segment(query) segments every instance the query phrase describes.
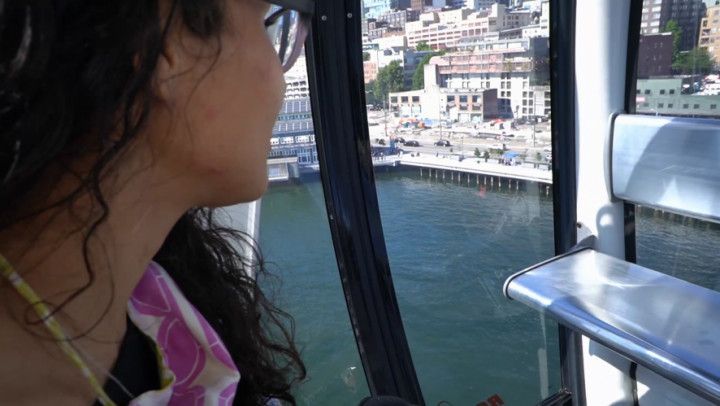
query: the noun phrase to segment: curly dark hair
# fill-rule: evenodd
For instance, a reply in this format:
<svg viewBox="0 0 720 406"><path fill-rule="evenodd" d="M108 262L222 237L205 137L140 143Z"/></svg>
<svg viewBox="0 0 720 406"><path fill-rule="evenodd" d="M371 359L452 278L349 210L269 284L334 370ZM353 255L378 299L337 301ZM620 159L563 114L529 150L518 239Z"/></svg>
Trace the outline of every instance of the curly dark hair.
<svg viewBox="0 0 720 406"><path fill-rule="evenodd" d="M79 0L58 0L46 2L16 0L0 3L0 193L0 230L49 210L71 206L78 197L90 194L101 214L90 219L84 235L83 253L88 277L87 283L53 308L57 311L93 284L94 274L89 257L89 242L98 226L106 220L109 208L100 185L110 163L130 145L145 123L154 97L151 81L171 23L179 18L193 35L218 42L224 21L223 0L172 0L169 18L162 22L158 0L129 0L102 2ZM293 323L291 317L274 306L258 286L257 278L265 274L261 256L253 240L239 232L221 226L214 220L212 209L196 208L184 214L175 225L154 259L168 271L186 296L199 310L222 338L242 374L236 396L236 404L265 404L269 398L281 399L293 404L292 385L306 376L305 367L293 342ZM70 194L48 202L49 194L42 186L47 184L49 174L75 176L80 185ZM87 174L72 173L70 162L90 151L100 156ZM41 207L27 205L31 202L47 202Z"/></svg>

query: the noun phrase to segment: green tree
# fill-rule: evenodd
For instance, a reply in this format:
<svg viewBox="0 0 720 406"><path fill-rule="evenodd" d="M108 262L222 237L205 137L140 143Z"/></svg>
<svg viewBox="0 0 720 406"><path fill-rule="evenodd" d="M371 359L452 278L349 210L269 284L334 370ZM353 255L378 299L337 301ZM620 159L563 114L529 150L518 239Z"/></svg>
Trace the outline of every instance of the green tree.
<svg viewBox="0 0 720 406"><path fill-rule="evenodd" d="M363 61L369 61L371 56L369 52L363 52Z"/></svg>
<svg viewBox="0 0 720 406"><path fill-rule="evenodd" d="M419 61L418 65L413 73L412 82L412 90L419 90L424 88L424 66L427 65L432 57L444 55L444 51L442 52L434 52L426 55Z"/></svg>
<svg viewBox="0 0 720 406"><path fill-rule="evenodd" d="M375 95L374 91L375 85L375 81L371 81L365 85L366 93L366 104L378 105L382 105L383 104L382 100L378 100L378 99Z"/></svg>
<svg viewBox="0 0 720 406"><path fill-rule="evenodd" d="M432 49L428 44L426 41L420 41L416 46L416 50L419 51L431 51Z"/></svg>
<svg viewBox="0 0 720 406"><path fill-rule="evenodd" d="M433 56L433 54L427 54L421 59L416 68L413 74L412 81L412 89L415 90L424 89L424 67L429 61Z"/></svg>
<svg viewBox="0 0 720 406"><path fill-rule="evenodd" d="M483 153L483 157L486 163L487 162L488 162L489 157L490 159L490 154L488 150L485 150Z"/></svg>
<svg viewBox="0 0 720 406"><path fill-rule="evenodd" d="M476 147L474 150L474 156L478 158L480 158L482 155L479 149L479 148Z"/></svg>
<svg viewBox="0 0 720 406"><path fill-rule="evenodd" d="M682 30L678 23L674 20L669 20L666 24L664 31L672 33L673 41L673 49L672 62L675 63L679 57L680 51L680 44L682 36Z"/></svg>
<svg viewBox="0 0 720 406"><path fill-rule="evenodd" d="M672 67L675 72L682 74L707 74L713 71L714 63L713 59L708 52L706 48L695 48L693 49L679 54L677 60L673 63Z"/></svg>
<svg viewBox="0 0 720 406"><path fill-rule="evenodd" d="M400 61L392 61L391 63L379 70L376 80L372 84L372 92L377 100L386 101L389 93L401 91L403 90L404 75L403 67L400 65Z"/></svg>

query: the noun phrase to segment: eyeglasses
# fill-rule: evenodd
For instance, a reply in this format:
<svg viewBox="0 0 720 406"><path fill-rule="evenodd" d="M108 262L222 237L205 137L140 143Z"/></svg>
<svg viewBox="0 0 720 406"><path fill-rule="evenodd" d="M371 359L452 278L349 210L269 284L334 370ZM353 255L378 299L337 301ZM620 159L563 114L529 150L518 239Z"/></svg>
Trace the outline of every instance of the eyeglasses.
<svg viewBox="0 0 720 406"><path fill-rule="evenodd" d="M265 26L268 34L277 52L282 65L283 72L287 72L296 62L302 51L304 42L309 30L310 23L310 19L314 10L314 0L265 0L272 4L265 20Z"/></svg>

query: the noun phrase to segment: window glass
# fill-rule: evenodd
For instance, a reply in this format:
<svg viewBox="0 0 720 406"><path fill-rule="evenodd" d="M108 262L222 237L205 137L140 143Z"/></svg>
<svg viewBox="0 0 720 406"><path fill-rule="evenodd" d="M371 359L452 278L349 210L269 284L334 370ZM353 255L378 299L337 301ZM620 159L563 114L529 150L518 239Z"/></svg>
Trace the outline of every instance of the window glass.
<svg viewBox="0 0 720 406"><path fill-rule="evenodd" d="M277 295L278 305L295 319L297 343L308 372L308 377L295 394L299 405L326 405L356 404L369 394L363 370L352 331L336 264L320 180L316 173L318 161L313 130L304 57L286 75L287 90L284 103L277 122L296 122L296 127L275 127L272 140L282 140L271 144L271 151L268 163L269 189L262 199L260 223L260 242L268 269L276 276L280 286Z"/></svg>
<svg viewBox="0 0 720 406"><path fill-rule="evenodd" d="M702 221L691 218L646 207L636 206L637 260L638 264L679 278L710 289L720 291L720 273L717 272L718 264L717 248L720 244L720 225Z"/></svg>
<svg viewBox="0 0 720 406"><path fill-rule="evenodd" d="M551 177L549 51L549 1L538 1L510 11L502 3L482 11L479 2L458 2L465 6L451 10L410 2L423 13L396 32L380 38L364 37L365 49L401 47L406 54L425 53L419 64L382 62L378 72L364 71L370 136L373 146L376 185L393 280L410 348L426 404L480 405L485 404L532 405L559 390L559 367L557 325L529 308L502 297L502 282L515 271L554 255ZM387 104L385 100L419 94L420 105ZM437 39L425 40L421 33L429 28L442 34ZM478 23L487 35L473 27ZM487 401L495 396L503 402ZM370 12L363 17L370 22Z"/></svg>
<svg viewBox="0 0 720 406"><path fill-rule="evenodd" d="M712 47L720 35L720 19L707 17L719 15L720 7L715 2L696 0L683 0L683 9L671 7L672 2L645 0L642 21L652 20L662 29L656 34L643 25L639 28L641 33L638 54L636 113L644 114L707 118L718 118L717 106L720 102L720 77L718 71L720 60L720 47ZM720 290L720 280L718 276L716 247L720 246L720 231L718 225L647 207L636 206L636 243L638 264L654 269L711 289ZM652 2L654 10L658 15L649 15L647 9ZM640 94L640 89L646 90L644 94Z"/></svg>
<svg viewBox="0 0 720 406"><path fill-rule="evenodd" d="M692 117L718 117L718 112L712 106L720 103L720 76L718 72L720 60L720 48L712 45L720 39L720 20L707 17L720 13L720 6L712 2L700 0L683 0L683 7L673 7L673 2L662 2L652 7L652 11L647 7L652 0L644 0L637 65L637 90L643 89L642 95L638 92L636 107L636 114L662 114ZM659 103L665 104L669 107L660 113L653 108ZM674 110L671 105L683 108ZM658 27L655 32L651 26Z"/></svg>

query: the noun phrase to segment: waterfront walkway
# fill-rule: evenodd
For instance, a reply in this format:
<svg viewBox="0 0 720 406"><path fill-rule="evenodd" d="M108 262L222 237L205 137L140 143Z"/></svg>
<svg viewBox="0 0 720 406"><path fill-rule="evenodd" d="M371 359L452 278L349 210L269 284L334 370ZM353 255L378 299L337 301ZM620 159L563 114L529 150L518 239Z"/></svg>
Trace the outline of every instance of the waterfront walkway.
<svg viewBox="0 0 720 406"><path fill-rule="evenodd" d="M546 184L552 184L552 171L522 166L508 166L497 163L492 160L486 163L483 158L468 157L461 161L451 158L438 157L427 155L411 156L411 154L406 153L400 156L387 156L386 160L396 161L405 166L412 166L437 170L461 172L489 176L494 176L511 179L536 182Z"/></svg>

